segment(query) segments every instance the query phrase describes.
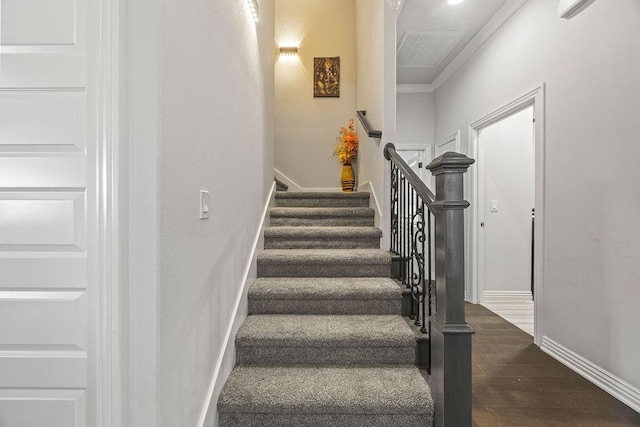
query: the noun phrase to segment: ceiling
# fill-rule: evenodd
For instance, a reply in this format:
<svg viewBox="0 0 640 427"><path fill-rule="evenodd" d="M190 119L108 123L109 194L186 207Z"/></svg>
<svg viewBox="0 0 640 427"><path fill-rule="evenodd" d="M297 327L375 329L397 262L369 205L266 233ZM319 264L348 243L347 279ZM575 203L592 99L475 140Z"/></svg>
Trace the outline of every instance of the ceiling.
<svg viewBox="0 0 640 427"><path fill-rule="evenodd" d="M473 38L476 34L503 5L508 0L468 0L456 5L449 5L446 0L405 0L397 22L397 84L430 84L456 56Z"/></svg>

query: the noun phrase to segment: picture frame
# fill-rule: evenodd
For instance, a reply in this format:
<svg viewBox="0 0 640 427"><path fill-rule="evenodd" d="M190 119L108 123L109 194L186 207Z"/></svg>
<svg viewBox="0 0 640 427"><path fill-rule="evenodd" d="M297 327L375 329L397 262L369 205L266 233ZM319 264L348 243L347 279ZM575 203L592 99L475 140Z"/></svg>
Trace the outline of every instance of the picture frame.
<svg viewBox="0 0 640 427"><path fill-rule="evenodd" d="M340 57L314 57L314 70L313 97L340 97Z"/></svg>

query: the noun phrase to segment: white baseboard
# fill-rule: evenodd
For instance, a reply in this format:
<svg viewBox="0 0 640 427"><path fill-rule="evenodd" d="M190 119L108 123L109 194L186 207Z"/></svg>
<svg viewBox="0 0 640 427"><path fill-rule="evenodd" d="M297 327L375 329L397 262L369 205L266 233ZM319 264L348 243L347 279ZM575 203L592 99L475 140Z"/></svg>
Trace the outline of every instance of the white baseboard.
<svg viewBox="0 0 640 427"><path fill-rule="evenodd" d="M206 399L200 412L198 427L209 426L217 426L216 404L219 394L235 363L235 334L246 317L246 311L240 311L241 303L246 305L248 289L254 281L257 262L256 258L259 251L264 245L263 233L269 222L268 212L270 207L274 204L276 185L274 181L264 207L257 232L253 242L253 248L244 270L242 282L237 294L230 322L226 332L224 341L214 368Z"/></svg>
<svg viewBox="0 0 640 427"><path fill-rule="evenodd" d="M529 302L533 300L533 297L531 291L493 291L485 290L481 299L481 303L503 302L522 302L526 301Z"/></svg>
<svg viewBox="0 0 640 427"><path fill-rule="evenodd" d="M375 226L381 229L380 225L383 217L382 210L379 203L378 198L375 191L373 186L369 180L357 187L357 191L369 192L371 196L370 201L370 207L375 210Z"/></svg>
<svg viewBox="0 0 640 427"><path fill-rule="evenodd" d="M541 349L546 353L610 394L636 411L640 412L640 389L630 384L595 364L565 347L549 338L544 336L542 340L542 344Z"/></svg>
<svg viewBox="0 0 640 427"><path fill-rule="evenodd" d="M306 188L300 186L291 179L278 170L274 168L274 174L276 178L288 186L288 191L295 192L331 192L342 191L342 189L337 187L335 188Z"/></svg>

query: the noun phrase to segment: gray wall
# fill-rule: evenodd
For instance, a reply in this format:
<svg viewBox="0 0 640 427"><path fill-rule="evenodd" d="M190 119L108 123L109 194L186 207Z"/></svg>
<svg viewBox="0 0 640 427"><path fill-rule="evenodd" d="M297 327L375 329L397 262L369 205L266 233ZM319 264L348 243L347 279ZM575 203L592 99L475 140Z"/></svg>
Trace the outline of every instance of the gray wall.
<svg viewBox="0 0 640 427"><path fill-rule="evenodd" d="M255 24L246 1L168 0L158 3L136 0L128 4L128 68L124 75L128 88L124 90L128 121L130 194L128 236L129 311L123 318L129 328L129 426L196 426L207 413L212 386L228 374L234 362L224 363L223 354L229 335L233 349L233 333L227 334L237 315L242 316L245 305L235 314L234 306L244 285L255 276L251 255L261 224L261 216L273 182L273 85L274 9L273 0L260 0L261 20ZM210 220L199 220L199 193L200 189L210 190Z"/></svg>
<svg viewBox="0 0 640 427"><path fill-rule="evenodd" d="M544 292L544 335L635 387L640 387L640 333L637 310L640 299L640 262L640 227L637 222L640 205L638 158L640 154L636 128L640 114L640 3L635 0L596 1L571 20L557 18L557 1L530 0L461 68L436 91L436 139L462 128L462 150L468 150L467 125L541 83L546 82L546 130Z"/></svg>
<svg viewBox="0 0 640 427"><path fill-rule="evenodd" d="M397 141L396 146L399 147L405 144L409 144L414 145L419 144L425 146L434 142L435 126L435 97L433 93L397 93L397 106L396 119Z"/></svg>

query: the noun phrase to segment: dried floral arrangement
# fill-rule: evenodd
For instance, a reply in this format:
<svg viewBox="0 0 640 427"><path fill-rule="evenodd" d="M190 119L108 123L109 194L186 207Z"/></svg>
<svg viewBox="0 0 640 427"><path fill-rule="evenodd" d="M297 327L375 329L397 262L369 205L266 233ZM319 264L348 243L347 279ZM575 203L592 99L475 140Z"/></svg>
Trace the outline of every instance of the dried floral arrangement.
<svg viewBox="0 0 640 427"><path fill-rule="evenodd" d="M349 163L356 159L358 150L359 140L355 130L354 119L351 118L347 126L341 128L339 137L335 137L338 142L334 147L333 157L337 157L342 164Z"/></svg>

